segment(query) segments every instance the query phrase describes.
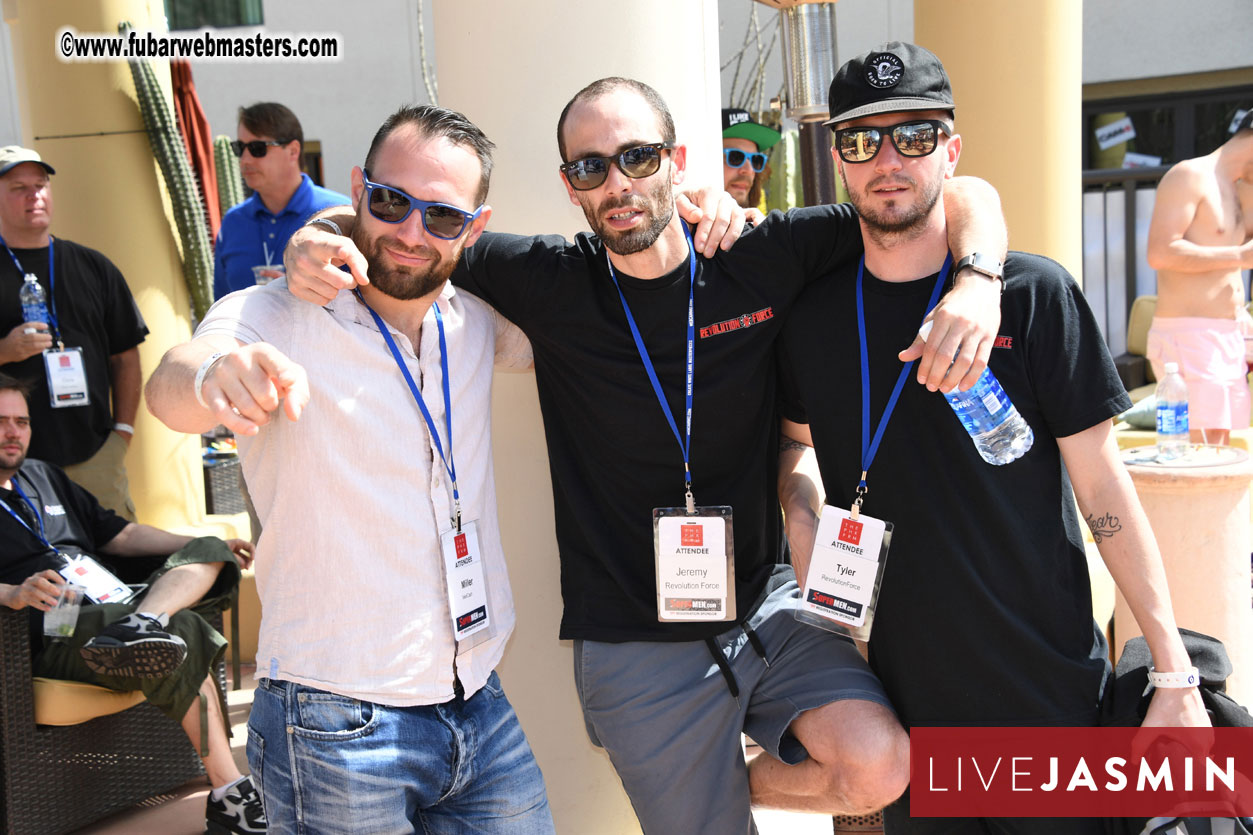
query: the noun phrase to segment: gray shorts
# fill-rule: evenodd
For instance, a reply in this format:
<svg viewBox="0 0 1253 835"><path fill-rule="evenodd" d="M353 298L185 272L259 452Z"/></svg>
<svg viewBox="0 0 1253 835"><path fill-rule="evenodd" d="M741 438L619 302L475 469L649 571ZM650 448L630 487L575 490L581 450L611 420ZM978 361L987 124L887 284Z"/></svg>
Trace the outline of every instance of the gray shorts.
<svg viewBox="0 0 1253 835"><path fill-rule="evenodd" d="M849 640L794 620L799 591L794 580L775 590L746 624L762 643L769 666L751 644L745 629L737 625L714 639L734 676L740 695L734 697L706 642L574 642L575 679L589 737L608 752L645 833L705 832L729 835L755 832L740 737L742 731L772 755L791 765L806 759L807 753L789 727L802 712L850 698L891 706L882 686Z"/></svg>

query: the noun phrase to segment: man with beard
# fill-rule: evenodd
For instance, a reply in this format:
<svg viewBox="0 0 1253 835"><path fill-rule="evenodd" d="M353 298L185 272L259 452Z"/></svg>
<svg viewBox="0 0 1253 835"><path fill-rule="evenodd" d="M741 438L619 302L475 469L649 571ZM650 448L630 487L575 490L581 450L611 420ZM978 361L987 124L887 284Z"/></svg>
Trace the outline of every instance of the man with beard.
<svg viewBox="0 0 1253 835"><path fill-rule="evenodd" d="M724 168L724 187L740 206L745 208L756 207L761 199L762 185L767 175L768 152L782 137L779 131L755 121L747 110L736 108L722 108Z"/></svg>
<svg viewBox="0 0 1253 835"><path fill-rule="evenodd" d="M252 430L239 436L243 468L264 527L258 546L257 577L263 612L258 653L259 682L250 718L248 753L273 832L552 832L542 776L495 670L515 621L497 522L489 422L492 367L529 367L530 353L525 337L484 303L446 283L447 276L487 223L492 143L460 113L430 106L403 108L381 125L362 167L352 169L352 194L361 219L353 235L376 281L319 309L294 299L280 280L231 295L214 305L192 341L170 350L148 384L148 402L155 415L177 431L198 432L216 424L218 411L251 419ZM268 415L281 398L283 414Z"/></svg>
<svg viewBox="0 0 1253 835"><path fill-rule="evenodd" d="M794 620L796 595L773 487L777 473L774 340L806 278L827 272L860 250L850 207L821 207L771 217L726 252L697 257L707 243L676 215L674 187L684 181L686 148L676 140L673 118L655 89L634 80L607 77L576 93L557 121L562 182L596 234L575 237L487 235L469 252L452 279L486 298L531 336L551 469L564 606L560 637L575 640L575 677L590 737L606 748L646 832L751 832L751 805L831 812L867 812L895 799L906 784L908 744L876 681L852 645ZM321 302L357 282L369 287L365 264L350 242L306 229L297 232L285 258L294 293ZM935 327L949 335L948 358L964 339L962 370L927 367L929 386L955 386L994 327L966 326L958 307L996 315L997 288L982 278L969 276ZM1000 249L1005 229L994 204L982 224L954 218L955 247ZM742 730L767 750L747 769L741 749ZM654 551L654 534L676 541L664 556ZM352 216L340 211L333 221L348 224ZM330 265L347 262L351 276Z"/></svg>
<svg viewBox="0 0 1253 835"><path fill-rule="evenodd" d="M1059 265L1043 257L1013 252L1004 263L1003 323L989 367L1035 435L1028 453L1003 467L986 464L944 397L900 382L909 371L897 361L896 345L913 337L944 284L952 262L942 186L953 174L961 149L949 80L936 55L916 45L891 42L851 60L838 72L829 90L835 161L859 215L865 255L836 280L816 282L802 293L785 328L781 349L786 438L779 488L793 551L798 580L832 568L810 553L818 513L838 518L856 502L854 529L873 555L879 552L869 535L877 519L895 524L869 643L870 661L905 726L1094 726L1109 660L1104 635L1092 618L1089 574L1074 499L1092 527L1100 552L1148 640L1157 672L1146 725L1208 725L1191 664L1175 626L1160 556L1114 441L1111 418L1130 404L1079 287ZM907 796L884 813L888 833L1101 833L1103 821L910 819ZM830 370L836 360L857 368L860 355L861 384L832 385ZM978 268L1000 274L999 259L985 258ZM821 477L813 475L811 441Z"/></svg>

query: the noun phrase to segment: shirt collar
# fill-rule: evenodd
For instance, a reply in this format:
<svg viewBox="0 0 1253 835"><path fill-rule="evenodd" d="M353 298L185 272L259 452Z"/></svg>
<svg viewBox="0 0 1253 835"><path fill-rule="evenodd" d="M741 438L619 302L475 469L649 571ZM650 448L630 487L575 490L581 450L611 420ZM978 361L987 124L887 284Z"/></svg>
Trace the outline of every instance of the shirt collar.
<svg viewBox="0 0 1253 835"><path fill-rule="evenodd" d="M250 199L255 200L254 211L256 215L264 214L276 217L291 214L303 216L312 214L313 183L307 174L301 173L301 182L283 209L277 213L271 213L265 205L258 194L254 193Z"/></svg>

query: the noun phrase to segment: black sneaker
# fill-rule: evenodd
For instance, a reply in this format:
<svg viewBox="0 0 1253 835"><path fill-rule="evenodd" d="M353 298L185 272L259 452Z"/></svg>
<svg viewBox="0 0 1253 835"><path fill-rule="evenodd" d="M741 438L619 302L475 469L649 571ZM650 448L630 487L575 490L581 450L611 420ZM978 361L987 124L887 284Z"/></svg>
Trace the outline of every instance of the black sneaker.
<svg viewBox="0 0 1253 835"><path fill-rule="evenodd" d="M267 824L259 794L253 786L249 776L227 790L222 800L214 800L210 793L206 806L206 835L247 835L266 832Z"/></svg>
<svg viewBox="0 0 1253 835"><path fill-rule="evenodd" d="M159 678L170 674L180 666L187 654L187 647L182 639L168 633L157 619L139 614L132 614L107 626L79 650L87 665L98 674L114 676L142 678Z"/></svg>

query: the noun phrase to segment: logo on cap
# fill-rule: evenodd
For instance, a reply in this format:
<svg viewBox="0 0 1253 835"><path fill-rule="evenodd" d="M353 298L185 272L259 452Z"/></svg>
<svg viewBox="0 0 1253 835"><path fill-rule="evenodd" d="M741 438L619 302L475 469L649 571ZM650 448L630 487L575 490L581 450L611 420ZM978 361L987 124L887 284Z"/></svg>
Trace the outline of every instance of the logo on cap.
<svg viewBox="0 0 1253 835"><path fill-rule="evenodd" d="M728 115L728 127L741 123L750 121L750 115L746 112L733 112Z"/></svg>
<svg viewBox="0 0 1253 835"><path fill-rule="evenodd" d="M886 89L896 86L902 78L904 69L902 61L895 55L890 53L879 53L868 58L865 67L865 77L868 84L879 89Z"/></svg>

